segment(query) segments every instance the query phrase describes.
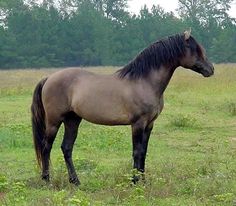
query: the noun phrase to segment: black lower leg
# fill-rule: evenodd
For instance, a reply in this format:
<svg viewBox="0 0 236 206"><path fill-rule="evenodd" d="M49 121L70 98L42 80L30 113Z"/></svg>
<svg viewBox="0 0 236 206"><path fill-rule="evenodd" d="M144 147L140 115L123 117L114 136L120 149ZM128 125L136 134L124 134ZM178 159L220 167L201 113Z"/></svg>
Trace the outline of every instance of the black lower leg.
<svg viewBox="0 0 236 206"><path fill-rule="evenodd" d="M57 133L59 126L56 127L52 126L47 129L47 135L44 142L44 147L42 151L42 179L46 181L49 181L49 165L50 155L51 149Z"/></svg>
<svg viewBox="0 0 236 206"><path fill-rule="evenodd" d="M80 182L75 171L75 170L72 159L72 149L71 145L69 145L65 142L67 141L63 141L63 143L61 147L64 155L64 157L68 171L69 177L69 182L74 184L79 186Z"/></svg>
<svg viewBox="0 0 236 206"><path fill-rule="evenodd" d="M49 166L50 154L52 146L52 144L45 143L45 146L42 152L42 179L48 182L50 177L49 176Z"/></svg>
<svg viewBox="0 0 236 206"><path fill-rule="evenodd" d="M75 184L75 185L79 185L80 183L75 170L72 158L72 152L74 143L77 136L78 131L78 127L81 121L81 118L80 118L74 114L71 114L66 117L64 122L65 128L64 138L61 147L62 151L64 155L65 162L68 170L69 180L69 182Z"/></svg>
<svg viewBox="0 0 236 206"><path fill-rule="evenodd" d="M48 182L49 182L49 162L50 150L48 149L44 149L42 157L42 163L43 161L42 167L43 165L42 175L42 179Z"/></svg>
<svg viewBox="0 0 236 206"><path fill-rule="evenodd" d="M141 157L140 162L140 172L141 170L144 174L145 170L145 163L146 155L148 146L149 138L153 127L152 123L151 125L147 126L145 130L144 129L144 133L142 141Z"/></svg>
<svg viewBox="0 0 236 206"><path fill-rule="evenodd" d="M135 174L132 180L135 184L140 178L141 175L144 179L145 163L146 155L149 138L152 130L153 125L151 124L144 129L141 128L143 127L132 127L133 148L133 155L134 163L133 167L138 173L142 173L140 174Z"/></svg>
<svg viewBox="0 0 236 206"><path fill-rule="evenodd" d="M135 174L133 175L132 182L135 183L140 179L140 174L137 173L142 172L143 172L142 168L141 167L142 149L142 141L144 133L144 131L143 129L138 127L139 128L133 127L132 130L133 149L133 162L134 160L133 166Z"/></svg>

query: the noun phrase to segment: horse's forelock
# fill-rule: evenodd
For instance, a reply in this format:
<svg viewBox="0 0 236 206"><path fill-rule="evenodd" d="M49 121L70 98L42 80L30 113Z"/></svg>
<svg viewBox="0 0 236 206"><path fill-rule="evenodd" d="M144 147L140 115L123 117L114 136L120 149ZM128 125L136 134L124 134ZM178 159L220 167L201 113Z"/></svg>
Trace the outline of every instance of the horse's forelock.
<svg viewBox="0 0 236 206"><path fill-rule="evenodd" d="M197 53L198 56L203 57L205 56L205 51L203 47L196 41L194 37L191 36L189 39L189 45L192 53Z"/></svg>

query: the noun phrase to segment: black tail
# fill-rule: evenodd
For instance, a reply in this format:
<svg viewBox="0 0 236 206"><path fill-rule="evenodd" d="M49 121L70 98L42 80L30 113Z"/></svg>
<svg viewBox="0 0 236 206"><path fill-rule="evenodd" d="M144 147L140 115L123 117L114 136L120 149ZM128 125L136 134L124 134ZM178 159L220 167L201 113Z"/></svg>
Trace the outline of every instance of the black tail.
<svg viewBox="0 0 236 206"><path fill-rule="evenodd" d="M44 141L45 133L45 128L46 130L45 123L45 112L42 101L42 89L47 79L47 78L43 79L37 84L37 85L34 91L32 105L31 104L32 122L32 127L33 137L36 155L37 160L40 167L42 166L42 152L44 148L43 139Z"/></svg>

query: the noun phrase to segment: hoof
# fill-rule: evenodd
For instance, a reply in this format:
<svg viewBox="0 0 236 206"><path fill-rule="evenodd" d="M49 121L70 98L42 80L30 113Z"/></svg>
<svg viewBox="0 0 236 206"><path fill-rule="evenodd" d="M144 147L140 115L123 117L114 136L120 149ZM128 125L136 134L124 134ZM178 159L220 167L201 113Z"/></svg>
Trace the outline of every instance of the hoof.
<svg viewBox="0 0 236 206"><path fill-rule="evenodd" d="M79 186L81 184L78 178L77 177L75 178L71 178L70 177L69 182L77 186Z"/></svg>
<svg viewBox="0 0 236 206"><path fill-rule="evenodd" d="M144 172L140 172L137 174L133 175L132 179L131 179L133 184L135 184L139 181L144 181L145 183L145 173Z"/></svg>
<svg viewBox="0 0 236 206"><path fill-rule="evenodd" d="M140 180L140 176L138 176L134 175L132 178L132 183L135 184Z"/></svg>
<svg viewBox="0 0 236 206"><path fill-rule="evenodd" d="M47 182L51 181L50 180L49 175L42 175L42 180L46 181Z"/></svg>

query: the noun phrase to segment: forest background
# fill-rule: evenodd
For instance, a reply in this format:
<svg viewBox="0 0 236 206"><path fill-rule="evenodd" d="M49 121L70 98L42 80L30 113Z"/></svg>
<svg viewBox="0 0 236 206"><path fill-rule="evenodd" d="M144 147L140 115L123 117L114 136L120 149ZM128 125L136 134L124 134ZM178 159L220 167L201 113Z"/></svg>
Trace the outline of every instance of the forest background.
<svg viewBox="0 0 236 206"><path fill-rule="evenodd" d="M193 36L204 46L212 62L219 63L223 63L236 62L236 20L230 17L228 13L234 0L179 0L177 13L167 12L158 5L154 5L151 10L145 6L136 14L129 13L128 0L44 0L40 1L36 0L0 0L0 69L25 68L59 67L80 66L102 66L106 65L119 66L126 64L136 56L139 51L146 47L151 43L166 36L182 32L191 27Z"/></svg>

